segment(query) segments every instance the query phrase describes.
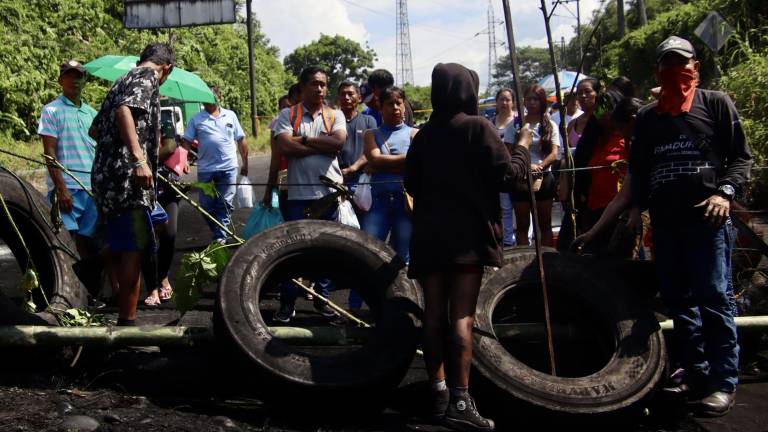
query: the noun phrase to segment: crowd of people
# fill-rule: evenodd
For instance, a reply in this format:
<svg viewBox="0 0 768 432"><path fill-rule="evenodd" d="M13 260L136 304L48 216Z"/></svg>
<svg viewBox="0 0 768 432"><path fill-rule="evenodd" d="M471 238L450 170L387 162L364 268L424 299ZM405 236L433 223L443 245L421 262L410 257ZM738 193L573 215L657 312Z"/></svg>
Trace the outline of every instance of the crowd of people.
<svg viewBox="0 0 768 432"><path fill-rule="evenodd" d="M458 64L438 64L432 72L432 115L418 130L413 123L413 111L404 90L394 86L393 75L384 69L374 70L362 85L346 80L337 87L335 108L327 104L328 73L312 65L300 72L299 81L277 102L281 112L270 125L271 159L263 206L272 206L272 191L279 190L281 211L286 221L305 219L309 208L334 190L318 182L320 175L356 190L362 172L371 178L371 208L356 210L362 231L390 243L424 291L424 354L432 391L433 415L457 430L494 430L494 422L481 416L468 392L475 307L485 266L501 267L503 246L529 244L531 204L528 176L532 179L542 237L532 241L552 245L552 205L567 195L558 190L559 165L569 151L575 163L574 203L577 221L575 231L562 228L557 246L599 254L607 249L613 230L637 223L641 210L650 209L654 249L663 297L674 320L678 359L687 379L667 392L699 398L702 409L710 415L723 415L733 407L738 367L738 344L729 294L732 235L728 213L731 200L745 185L752 159L734 106L726 94L697 88L699 64L691 43L673 35L657 48L655 72L660 86L652 103L642 108L630 80L619 76L605 89L600 81L585 77L565 99L564 118L550 106L545 89L534 84L523 91L524 107L516 107L514 90L503 88L496 93L496 116L490 121L478 115L478 74ZM175 57L169 45L155 42L144 50L136 67L115 82L98 113L79 98L86 71L74 60L61 65L59 81L63 95L44 107L39 127L46 153L76 172L83 186L93 190L93 201L77 183L50 167L49 197L58 206L82 257L105 255L119 299L119 325L134 325L142 270L151 292L144 303L154 306L172 295L168 275L177 227L179 196L158 180L158 174L176 181L183 172L165 163L174 153L161 138L159 123L159 87L173 70ZM226 242L237 175L248 176L246 137L235 113L220 106L220 95L214 90L217 100L191 119L183 136L184 145L199 141L198 180L216 184L217 198L200 195L200 205L216 220L209 223L213 242ZM294 316L298 289L293 283L283 283L275 321L289 323ZM314 281L319 296L327 296L334 286L329 279ZM361 309L363 300L352 291L348 299L351 312ZM337 314L324 302L315 302L316 311L330 318ZM336 221L338 208L331 207L317 218ZM568 145L565 149L558 129L564 121Z"/></svg>

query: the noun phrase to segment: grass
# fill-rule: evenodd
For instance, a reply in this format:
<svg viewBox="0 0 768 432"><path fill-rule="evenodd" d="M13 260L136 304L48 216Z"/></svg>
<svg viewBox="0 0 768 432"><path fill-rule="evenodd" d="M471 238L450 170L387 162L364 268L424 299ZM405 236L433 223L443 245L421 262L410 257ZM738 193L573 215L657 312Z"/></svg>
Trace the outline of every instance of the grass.
<svg viewBox="0 0 768 432"><path fill-rule="evenodd" d="M270 134L267 121L261 121L258 130L258 136L255 138L250 135L250 130L246 131L249 150L249 153L256 154L262 154L270 152L269 138Z"/></svg>
<svg viewBox="0 0 768 432"><path fill-rule="evenodd" d="M8 137L0 135L0 149L22 155L42 162L43 159L41 155L43 151L42 142L39 137L35 137L28 141L18 141ZM15 172L20 172L24 171L45 168L42 166L4 153L0 153L0 165Z"/></svg>

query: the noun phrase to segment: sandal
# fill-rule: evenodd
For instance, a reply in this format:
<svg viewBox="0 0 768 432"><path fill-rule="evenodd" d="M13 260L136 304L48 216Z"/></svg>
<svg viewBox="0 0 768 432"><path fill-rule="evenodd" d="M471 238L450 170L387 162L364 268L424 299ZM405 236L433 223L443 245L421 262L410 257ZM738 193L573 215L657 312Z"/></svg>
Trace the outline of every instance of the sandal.
<svg viewBox="0 0 768 432"><path fill-rule="evenodd" d="M156 289L151 292L149 296L145 298L144 303L146 306L155 307L159 306L161 303L161 299L158 294L158 290Z"/></svg>
<svg viewBox="0 0 768 432"><path fill-rule="evenodd" d="M162 302L166 302L170 300L173 294L173 290L171 286L169 285L167 286L161 286L159 289L159 300Z"/></svg>

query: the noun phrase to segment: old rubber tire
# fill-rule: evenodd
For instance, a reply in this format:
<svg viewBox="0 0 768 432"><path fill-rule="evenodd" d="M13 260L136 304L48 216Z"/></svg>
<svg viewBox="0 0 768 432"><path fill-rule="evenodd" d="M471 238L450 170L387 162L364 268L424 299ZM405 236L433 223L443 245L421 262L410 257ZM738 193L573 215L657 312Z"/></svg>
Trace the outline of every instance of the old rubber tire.
<svg viewBox="0 0 768 432"><path fill-rule="evenodd" d="M306 220L281 224L254 236L238 249L229 262L219 284L218 311L226 332L249 359L280 382L281 388L296 396L311 390L343 390L347 399L373 388L378 392L397 386L411 363L420 337L421 291L406 276L404 264L389 246L357 229L326 221ZM305 277L331 277L338 288L355 286L375 315L374 337L359 349L331 357L316 356L299 351L272 336L259 309L259 298L264 287L295 273L298 268Z"/></svg>
<svg viewBox="0 0 768 432"><path fill-rule="evenodd" d="M583 314L590 314L604 327L601 331L613 338L613 352L602 367L586 376L558 377L536 370L514 357L495 336L492 320L495 310L506 295L522 295L527 290L539 297L538 270L533 249L522 249L507 253L505 266L491 275L483 286L478 300L474 340L473 363L482 375L497 388L527 402L552 410L581 414L608 412L627 407L645 396L660 379L665 363L665 347L662 333L651 309L623 282L606 271L603 266L591 259L549 252L544 252L544 265L551 305L559 299L579 299L564 306L573 309L584 305ZM555 344L556 360L567 363L568 358L558 358ZM553 322L558 318L553 311Z"/></svg>
<svg viewBox="0 0 768 432"><path fill-rule="evenodd" d="M53 308L63 310L75 307L84 307L87 303L87 294L72 270L72 265L77 259L75 246L70 234L63 228L57 233L53 232L50 220L50 204L44 196L28 183L3 169L0 173L0 190L12 216L24 239L39 274L40 281L49 302ZM33 296L39 311L35 314L27 313L13 301L0 294L0 324L55 324L55 318L44 310L45 301L39 293ZM0 236L13 253L21 270L27 267L27 257L22 245L4 213L0 210Z"/></svg>

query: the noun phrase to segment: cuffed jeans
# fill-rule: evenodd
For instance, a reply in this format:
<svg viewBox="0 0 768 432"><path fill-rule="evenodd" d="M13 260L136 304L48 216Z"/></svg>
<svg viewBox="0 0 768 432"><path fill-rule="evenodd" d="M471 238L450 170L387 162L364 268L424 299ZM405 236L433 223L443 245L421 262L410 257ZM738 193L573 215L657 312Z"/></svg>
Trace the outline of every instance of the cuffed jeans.
<svg viewBox="0 0 768 432"><path fill-rule="evenodd" d="M316 200L287 200L285 207L285 217L286 221L293 221L305 219L304 214L304 210ZM281 305L285 305L294 307L299 288L297 285L289 281L281 284L281 295L280 299ZM330 280L326 278L316 281L315 286L320 289L314 289L322 296L328 299L329 293L332 289L332 284ZM335 221L338 208L333 206L326 214L322 215L322 219L331 221Z"/></svg>
<svg viewBox="0 0 768 432"><path fill-rule="evenodd" d="M230 228L231 220L230 216L234 208L233 201L236 191L236 187L238 168L234 168L230 170L203 172L198 172L198 181L202 183L214 182L218 195L217 197L211 197L200 191L199 194L199 203L201 207L223 225ZM227 238L227 234L223 229L207 218L205 220L213 234L213 242Z"/></svg>
<svg viewBox="0 0 768 432"><path fill-rule="evenodd" d="M738 369L739 351L732 299L731 272L731 253L733 232L730 219L724 226L714 227L703 221L668 227L653 226L656 265L661 283L661 293L674 321L674 335L680 362L693 382L707 385L710 391L734 392L738 381Z"/></svg>

